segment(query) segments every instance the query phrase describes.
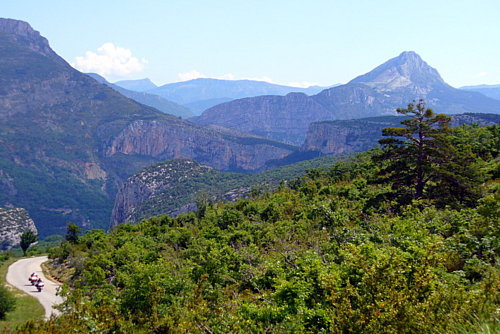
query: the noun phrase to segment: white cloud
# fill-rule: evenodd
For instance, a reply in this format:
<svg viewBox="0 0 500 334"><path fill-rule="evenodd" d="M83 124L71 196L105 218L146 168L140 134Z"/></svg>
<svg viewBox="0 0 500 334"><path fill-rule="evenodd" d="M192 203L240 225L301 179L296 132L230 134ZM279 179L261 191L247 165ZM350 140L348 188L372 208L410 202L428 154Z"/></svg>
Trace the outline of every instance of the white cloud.
<svg viewBox="0 0 500 334"><path fill-rule="evenodd" d="M322 86L318 83L310 82L305 81L303 82L291 82L286 85L299 88L307 88L313 86Z"/></svg>
<svg viewBox="0 0 500 334"><path fill-rule="evenodd" d="M242 79L245 80L261 81L265 82L275 84L277 84L272 78L264 76L265 77L247 77Z"/></svg>
<svg viewBox="0 0 500 334"><path fill-rule="evenodd" d="M476 74L476 77L481 78L486 76L489 74L486 72L480 72Z"/></svg>
<svg viewBox="0 0 500 334"><path fill-rule="evenodd" d="M196 70L191 70L191 71L183 73L179 73L178 76L181 81L185 81L192 80L200 78L209 78L208 76ZM221 76L217 76L211 77L210 78L228 80L236 80L235 76L230 73L228 73Z"/></svg>
<svg viewBox="0 0 500 334"><path fill-rule="evenodd" d="M191 70L193 71L183 73L179 73L178 76L181 81L185 81L192 80L200 78L206 78L208 77L198 71L194 70Z"/></svg>
<svg viewBox="0 0 500 334"><path fill-rule="evenodd" d="M99 47L96 52L90 51L86 51L84 56L76 57L75 62L70 64L75 68L86 73L91 72L99 74L107 78L114 77L122 77L134 73L140 72L144 70L147 60L143 58L139 59L133 56L131 50L117 46L108 42Z"/></svg>

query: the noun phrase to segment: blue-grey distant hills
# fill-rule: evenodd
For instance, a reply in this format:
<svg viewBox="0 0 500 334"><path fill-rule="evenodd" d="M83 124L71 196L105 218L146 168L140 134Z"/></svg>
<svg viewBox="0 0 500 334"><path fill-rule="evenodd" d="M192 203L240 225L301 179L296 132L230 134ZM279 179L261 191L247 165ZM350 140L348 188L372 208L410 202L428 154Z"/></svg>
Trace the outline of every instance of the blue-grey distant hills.
<svg viewBox="0 0 500 334"><path fill-rule="evenodd" d="M167 84L147 91L149 93L155 94L185 106L191 106L191 110L195 113L200 113L206 109L220 103L226 101L247 97L251 97L265 95L285 95L291 92L301 92L309 95L318 93L326 87L313 86L306 88L302 88L273 84L267 82L250 80L226 80L206 78L200 78L187 81Z"/></svg>
<svg viewBox="0 0 500 334"><path fill-rule="evenodd" d="M414 100L424 99L430 107L440 113L452 114L465 113L500 113L500 101L487 97L480 93L453 88L444 81L436 70L428 65L417 53L411 51L402 53L397 57L393 58L366 74L357 77L347 84L326 89L313 96L297 93L292 93L285 96L263 96L240 99L221 104L204 111L202 115L191 119L200 124L213 124L252 133L269 138L299 145L303 142L309 123L327 120L343 120L394 114L397 107L405 107Z"/></svg>
<svg viewBox="0 0 500 334"><path fill-rule="evenodd" d="M144 92L158 87L157 85L152 82L149 78L143 78L145 79L129 80L124 80L115 82L114 84L123 88L134 91L140 92Z"/></svg>
<svg viewBox="0 0 500 334"><path fill-rule="evenodd" d="M150 94L145 92L137 91L126 89L116 84L111 83L101 76L95 73L86 73L100 83L107 85L121 94L136 101L140 103L154 108L164 113L182 117L182 118L186 118L194 116L194 115L189 109L174 102L168 100L160 96L154 94Z"/></svg>
<svg viewBox="0 0 500 334"><path fill-rule="evenodd" d="M500 100L500 85L478 85L476 86L465 86L460 88L460 89L482 93L484 95L497 100Z"/></svg>

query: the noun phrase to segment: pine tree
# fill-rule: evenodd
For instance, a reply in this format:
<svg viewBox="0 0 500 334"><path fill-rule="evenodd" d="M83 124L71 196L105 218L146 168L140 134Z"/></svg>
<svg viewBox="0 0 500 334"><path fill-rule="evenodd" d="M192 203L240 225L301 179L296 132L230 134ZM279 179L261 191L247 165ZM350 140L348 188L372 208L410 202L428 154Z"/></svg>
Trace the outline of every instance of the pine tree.
<svg viewBox="0 0 500 334"><path fill-rule="evenodd" d="M441 114L435 114L431 109L427 108L424 101L420 100L417 104L411 103L406 109L398 108L397 112L408 117L400 123L406 127L384 128L381 134L389 138L384 138L379 141L383 148L381 154L375 156L374 160L382 164L379 176L383 182L389 182L397 199L400 204L408 204L413 200L428 199L441 206L459 203L467 204L476 199L476 192L479 176L472 166L476 157L470 152L459 152L451 144L451 130L450 125L451 117Z"/></svg>

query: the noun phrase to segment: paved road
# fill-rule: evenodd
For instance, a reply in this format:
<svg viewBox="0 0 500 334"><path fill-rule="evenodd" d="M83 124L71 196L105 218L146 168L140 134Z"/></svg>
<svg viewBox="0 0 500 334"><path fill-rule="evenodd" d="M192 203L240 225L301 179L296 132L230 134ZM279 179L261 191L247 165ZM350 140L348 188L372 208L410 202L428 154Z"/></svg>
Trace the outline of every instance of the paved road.
<svg viewBox="0 0 500 334"><path fill-rule="evenodd" d="M59 296L56 295L59 285L49 280L44 276L40 265L47 260L47 256L23 259L16 262L9 266L7 277L7 282L17 288L38 299L45 309L45 317L49 318L52 313L58 315L60 311L54 310L52 306L62 303L63 299ZM31 283L27 280L32 272L35 272L44 280L45 286L41 292L38 292L36 287L31 285Z"/></svg>

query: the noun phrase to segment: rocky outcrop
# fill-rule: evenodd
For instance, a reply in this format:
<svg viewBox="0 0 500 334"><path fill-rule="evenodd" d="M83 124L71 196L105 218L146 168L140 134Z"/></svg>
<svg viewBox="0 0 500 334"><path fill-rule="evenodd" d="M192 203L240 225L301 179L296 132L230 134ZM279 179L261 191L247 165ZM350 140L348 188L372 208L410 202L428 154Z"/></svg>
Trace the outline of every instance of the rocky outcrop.
<svg viewBox="0 0 500 334"><path fill-rule="evenodd" d="M251 187L217 184L219 180L233 178L238 179L242 177L236 174L223 173L212 168L187 159L174 159L144 169L132 176L126 181L117 194L111 220L111 227L124 222L136 222L144 218L166 214L174 216L184 212L196 210L196 202L198 194L210 195L209 201L233 201L243 196L249 191Z"/></svg>
<svg viewBox="0 0 500 334"><path fill-rule="evenodd" d="M405 118L400 116L386 116L352 120L329 121L312 123L309 127L306 139L300 151L311 151L320 152L324 155L332 155L362 152L372 148L376 146L382 137L382 129L388 127L399 127L401 121ZM464 124L471 124L475 123L484 126L498 124L500 123L500 115L492 114L463 114L453 116L451 125L456 126Z"/></svg>
<svg viewBox="0 0 500 334"><path fill-rule="evenodd" d="M33 220L29 216L27 210L20 208L0 208L0 250L8 250L13 247L18 246L21 240L21 235L26 231L30 230L37 234L38 233Z"/></svg>
<svg viewBox="0 0 500 334"><path fill-rule="evenodd" d="M395 115L396 108L405 107L414 100L424 99L430 107L440 113L455 114L471 112L484 113L500 113L500 102L475 92L456 89L446 84L437 71L426 63L414 52L404 52L398 56L379 66L372 71L356 78L347 84L327 89L313 96L298 95L278 96L273 97L263 96L236 100L215 106L207 110L193 120L201 124L213 124L242 130L270 138L296 144L303 142L309 123L330 120L344 120L385 115Z"/></svg>

